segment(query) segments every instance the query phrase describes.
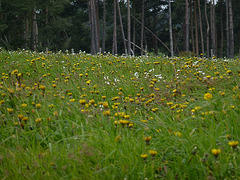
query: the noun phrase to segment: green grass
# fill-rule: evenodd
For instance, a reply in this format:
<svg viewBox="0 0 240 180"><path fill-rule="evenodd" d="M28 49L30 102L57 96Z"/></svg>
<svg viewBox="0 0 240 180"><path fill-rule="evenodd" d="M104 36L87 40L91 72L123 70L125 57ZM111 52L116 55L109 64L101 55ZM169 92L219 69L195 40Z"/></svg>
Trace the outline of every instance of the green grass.
<svg viewBox="0 0 240 180"><path fill-rule="evenodd" d="M238 143L240 135L239 127L240 107L240 91L239 87L240 77L240 64L238 59L231 60L223 59L190 58L178 57L174 58L158 57L137 57L107 56L99 55L93 56L85 53L73 55L60 53L54 54L44 54L25 51L0 51L0 108L0 179L141 179L205 179L209 178L224 179L237 179L240 175L240 160ZM208 99L203 98L206 93L210 93L213 97ZM158 151L155 156L151 157L149 150ZM144 154L149 155L145 160L140 156ZM233 140L236 147L230 146ZM149 142L145 141L147 137L151 137Z"/></svg>

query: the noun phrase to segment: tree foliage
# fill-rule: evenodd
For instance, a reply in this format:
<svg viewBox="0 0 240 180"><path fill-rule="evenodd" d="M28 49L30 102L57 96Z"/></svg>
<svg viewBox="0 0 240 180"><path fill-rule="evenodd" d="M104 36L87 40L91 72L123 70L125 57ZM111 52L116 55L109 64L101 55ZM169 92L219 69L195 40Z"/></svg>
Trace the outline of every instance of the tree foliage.
<svg viewBox="0 0 240 180"><path fill-rule="evenodd" d="M91 21L89 8L90 8L89 0L30 0L10 0L0 0L0 47L8 49L14 49L23 48L41 51L48 49L53 51L60 50L69 50L73 48L76 51L80 50L90 52L91 50ZM162 41L166 46L170 47L169 30L168 0L159 0L155 1L147 0L130 0L131 16L131 41L134 41L134 54L141 54L140 47L144 45L149 52L153 51L157 54L160 51L166 54L170 53L159 41L156 37ZM205 16L205 0L200 0L198 5L198 0L188 0L189 5L189 50L196 53L194 48L196 41L195 37L198 35L199 52L207 52L206 45L201 43L203 37L205 44L207 37L207 24ZM172 24L174 51L175 54L185 50L186 33L185 14L186 10L185 6L186 0L171 1L172 11ZM98 43L101 49L103 39L105 39L105 49L108 53L112 51L113 42L114 14L113 1L106 0L106 17L105 38L103 38L103 0L96 0L97 5L96 16L99 20L97 25L97 29L100 42ZM215 31L216 55L222 56L227 56L226 27L226 0L216 2L215 9ZM124 53L124 41L121 35L124 33L126 39L128 36L127 1L118 0L121 10L122 26L120 26L119 13L117 13L117 53ZM238 8L240 4L237 0L231 0L232 3L233 25L235 52L238 52L240 44L236 39L240 36L238 30L240 26ZM197 19L198 25L194 22L190 22L191 17L194 21L194 2L197 1L196 15L201 15L201 22ZM144 7L144 24L152 33L144 29L144 33L141 33L142 7ZM207 16L210 22L210 4L207 0ZM202 26L203 36L200 36L200 32L199 26ZM34 25L34 12L36 15L36 25ZM191 27L194 31L191 35ZM34 42L36 45L35 49L33 46ZM144 1L144 6L141 6Z"/></svg>

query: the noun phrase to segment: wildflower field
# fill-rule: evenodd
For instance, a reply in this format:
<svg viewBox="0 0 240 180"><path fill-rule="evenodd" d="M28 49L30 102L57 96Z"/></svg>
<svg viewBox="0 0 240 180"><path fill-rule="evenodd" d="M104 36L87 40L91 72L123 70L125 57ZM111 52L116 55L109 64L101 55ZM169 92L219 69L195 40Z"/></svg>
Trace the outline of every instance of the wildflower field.
<svg viewBox="0 0 240 180"><path fill-rule="evenodd" d="M85 53L73 54L62 53L50 54L38 53L27 51L5 51L1 50L0 56L0 179L131 179L237 179L240 175L240 156L239 151L240 129L240 60L217 59L173 57L141 57L102 55L93 56Z"/></svg>

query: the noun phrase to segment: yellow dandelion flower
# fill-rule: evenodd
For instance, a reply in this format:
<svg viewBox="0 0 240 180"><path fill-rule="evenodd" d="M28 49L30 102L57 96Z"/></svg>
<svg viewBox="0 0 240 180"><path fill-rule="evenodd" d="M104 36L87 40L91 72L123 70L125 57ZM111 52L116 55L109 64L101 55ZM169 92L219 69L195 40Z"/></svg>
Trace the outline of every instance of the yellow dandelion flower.
<svg viewBox="0 0 240 180"><path fill-rule="evenodd" d="M152 137L151 136L147 136L146 138L145 136L145 141L148 146L150 143L150 141Z"/></svg>
<svg viewBox="0 0 240 180"><path fill-rule="evenodd" d="M148 156L148 154L141 154L140 157L144 160L146 160Z"/></svg>
<svg viewBox="0 0 240 180"><path fill-rule="evenodd" d="M208 93L205 93L204 95L204 99L209 101L210 100L212 99L212 94Z"/></svg>
<svg viewBox="0 0 240 180"><path fill-rule="evenodd" d="M130 128L133 127L133 123L131 123L127 126Z"/></svg>
<svg viewBox="0 0 240 180"><path fill-rule="evenodd" d="M231 141L228 143L232 148L236 148L238 146L239 142L240 141Z"/></svg>
<svg viewBox="0 0 240 180"><path fill-rule="evenodd" d="M201 109L201 106L196 106L195 109L196 111Z"/></svg>
<svg viewBox="0 0 240 180"><path fill-rule="evenodd" d="M28 117L23 117L23 119L22 120L26 122L28 119Z"/></svg>
<svg viewBox="0 0 240 180"><path fill-rule="evenodd" d="M174 132L174 135L179 137L183 137L182 136L181 132L177 131L178 132Z"/></svg>
<svg viewBox="0 0 240 180"><path fill-rule="evenodd" d="M216 159L218 157L221 152L221 150L219 149L212 149L211 152L215 157Z"/></svg>
<svg viewBox="0 0 240 180"><path fill-rule="evenodd" d="M7 108L7 110L9 113L13 113L13 109L9 108Z"/></svg>
<svg viewBox="0 0 240 180"><path fill-rule="evenodd" d="M231 70L227 70L227 73L230 74L233 72Z"/></svg>
<svg viewBox="0 0 240 180"><path fill-rule="evenodd" d="M95 100L93 99L89 101L89 104L92 105L95 103Z"/></svg>
<svg viewBox="0 0 240 180"><path fill-rule="evenodd" d="M41 85L40 84L39 89L40 89L44 91L45 91L46 87L47 86Z"/></svg>
<svg viewBox="0 0 240 180"><path fill-rule="evenodd" d="M103 111L103 115L105 116L109 116L110 114L110 110L106 110L108 111Z"/></svg>
<svg viewBox="0 0 240 180"><path fill-rule="evenodd" d="M24 108L28 106L27 105L26 103L22 103L24 104L20 104L22 105L20 106Z"/></svg>
<svg viewBox="0 0 240 180"><path fill-rule="evenodd" d="M37 123L39 123L43 120L41 118L37 118L35 121Z"/></svg>
<svg viewBox="0 0 240 180"><path fill-rule="evenodd" d="M106 99L106 96L102 96L102 99Z"/></svg>
<svg viewBox="0 0 240 180"><path fill-rule="evenodd" d="M124 115L125 120L126 119L129 119L130 117L130 115Z"/></svg>
<svg viewBox="0 0 240 180"><path fill-rule="evenodd" d="M153 157L157 154L157 151L155 150L149 150L149 154Z"/></svg>
<svg viewBox="0 0 240 180"><path fill-rule="evenodd" d="M39 108L41 107L41 104L35 104L37 105L34 107Z"/></svg>
<svg viewBox="0 0 240 180"><path fill-rule="evenodd" d="M106 102L102 102L104 103L102 104L104 108L108 108L109 107L108 102L104 101Z"/></svg>
<svg viewBox="0 0 240 180"><path fill-rule="evenodd" d="M18 118L21 120L25 117L21 114L18 114Z"/></svg>
<svg viewBox="0 0 240 180"><path fill-rule="evenodd" d="M81 99L79 100L80 104L85 104L86 102L86 100L85 99Z"/></svg>

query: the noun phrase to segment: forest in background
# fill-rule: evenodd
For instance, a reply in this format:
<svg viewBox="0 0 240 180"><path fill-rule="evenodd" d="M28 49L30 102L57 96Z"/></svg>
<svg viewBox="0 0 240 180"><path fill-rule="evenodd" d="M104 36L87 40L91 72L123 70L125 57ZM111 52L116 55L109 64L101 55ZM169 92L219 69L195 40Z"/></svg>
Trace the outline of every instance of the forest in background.
<svg viewBox="0 0 240 180"><path fill-rule="evenodd" d="M238 10L240 7L240 2L236 0L195 0L130 0L123 1L119 0L31 0L0 0L0 47L8 50L27 49L35 51L56 51L60 50L64 51L74 49L75 52L84 51L94 54L105 51L114 54L120 54L125 53L139 55L149 52L157 55L166 54L170 55L172 51L176 55L186 52L192 52L197 56L201 55L210 56L214 55L218 57L233 57L239 53L240 44L238 41L240 25L240 16Z"/></svg>

